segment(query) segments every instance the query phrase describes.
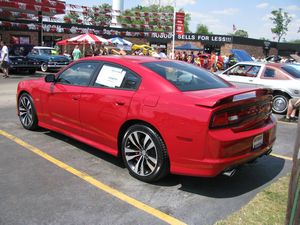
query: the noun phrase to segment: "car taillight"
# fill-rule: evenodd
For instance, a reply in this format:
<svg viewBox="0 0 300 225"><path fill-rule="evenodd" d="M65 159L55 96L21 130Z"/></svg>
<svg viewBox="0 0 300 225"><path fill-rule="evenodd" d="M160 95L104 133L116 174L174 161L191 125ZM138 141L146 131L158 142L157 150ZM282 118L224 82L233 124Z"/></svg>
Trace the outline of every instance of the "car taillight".
<svg viewBox="0 0 300 225"><path fill-rule="evenodd" d="M239 116L237 113L223 112L219 113L216 113L213 117L211 123L211 128L223 127L225 126L232 125L238 122L240 117Z"/></svg>
<svg viewBox="0 0 300 225"><path fill-rule="evenodd" d="M264 119L268 117L271 113L271 102L269 101L265 101L267 102L245 105L232 108L224 109L218 112L215 112L212 117L210 124L210 128L215 128L228 127L238 125L244 122L256 121Z"/></svg>

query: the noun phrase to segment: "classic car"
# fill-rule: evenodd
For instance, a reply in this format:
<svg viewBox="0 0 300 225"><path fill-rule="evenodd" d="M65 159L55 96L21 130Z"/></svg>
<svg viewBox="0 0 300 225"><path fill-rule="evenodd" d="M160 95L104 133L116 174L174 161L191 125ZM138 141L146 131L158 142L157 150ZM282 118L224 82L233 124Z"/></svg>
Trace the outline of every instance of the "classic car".
<svg viewBox="0 0 300 225"><path fill-rule="evenodd" d="M144 55L146 55L148 49L149 51L150 56L154 50L154 48L148 45L139 45L136 44L132 45L131 49L133 50L131 51L142 50Z"/></svg>
<svg viewBox="0 0 300 225"><path fill-rule="evenodd" d="M41 71L46 72L50 70L58 70L65 66L66 66L70 63L70 59L66 56L62 55L58 55L54 54L55 50L54 48L41 46L35 46L27 56L30 59L36 60L40 63L40 67Z"/></svg>
<svg viewBox="0 0 300 225"><path fill-rule="evenodd" d="M50 74L42 78L22 81L18 84L17 95L17 109L20 121L24 128L30 130L36 130L38 126L64 134L113 155L122 157L127 168L132 176L146 182L154 182L164 177L169 173L196 176L205 176L212 177L223 173L232 174L238 166L270 153L275 140L276 120L271 112L272 96L269 89L240 89L219 77L199 67L183 62L150 57L130 56L102 56L85 58L76 61L56 74Z"/></svg>
<svg viewBox="0 0 300 225"><path fill-rule="evenodd" d="M264 63L258 62L240 62L231 67L219 74L219 76L226 80L235 84L242 87L264 87L273 89L273 102L272 109L274 113L285 114L287 109L289 99L295 97L300 97L300 66L295 64Z"/></svg>
<svg viewBox="0 0 300 225"><path fill-rule="evenodd" d="M19 72L27 72L30 74L34 74L40 65L38 61L33 59L28 58L27 55L31 50L33 47L33 45L23 44L16 44L9 47L9 71L10 73Z"/></svg>

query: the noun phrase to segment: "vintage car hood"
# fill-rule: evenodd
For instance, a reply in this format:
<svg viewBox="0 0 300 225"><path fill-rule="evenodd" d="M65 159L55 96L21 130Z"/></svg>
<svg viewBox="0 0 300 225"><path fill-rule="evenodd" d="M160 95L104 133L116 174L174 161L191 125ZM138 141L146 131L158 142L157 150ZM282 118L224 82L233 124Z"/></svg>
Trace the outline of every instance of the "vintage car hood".
<svg viewBox="0 0 300 225"><path fill-rule="evenodd" d="M244 50L240 49L234 49L230 50L231 52L232 53L233 53L235 57L238 61L238 62L247 61L253 61L253 60L249 54Z"/></svg>

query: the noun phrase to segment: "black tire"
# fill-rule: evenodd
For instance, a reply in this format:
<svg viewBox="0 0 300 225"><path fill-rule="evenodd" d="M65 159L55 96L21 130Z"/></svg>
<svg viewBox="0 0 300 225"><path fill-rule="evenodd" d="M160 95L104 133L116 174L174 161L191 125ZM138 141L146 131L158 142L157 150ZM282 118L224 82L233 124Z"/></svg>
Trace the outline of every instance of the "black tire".
<svg viewBox="0 0 300 225"><path fill-rule="evenodd" d="M149 127L142 124L137 124L128 128L123 138L121 148L123 161L129 172L132 176L142 181L147 182L153 182L157 181L165 176L169 173L169 161L167 151L165 144L159 134L155 131Z"/></svg>
<svg viewBox="0 0 300 225"><path fill-rule="evenodd" d="M43 72L47 72L48 70L48 64L44 62L41 64L41 71Z"/></svg>
<svg viewBox="0 0 300 225"><path fill-rule="evenodd" d="M290 98L286 95L283 93L278 93L273 96L272 110L274 113L281 114L285 114L287 112L288 104Z"/></svg>
<svg viewBox="0 0 300 225"><path fill-rule="evenodd" d="M26 93L24 93L19 96L18 103L19 118L22 125L25 129L30 130L36 130L38 127L38 120L36 112L33 101L30 95Z"/></svg>

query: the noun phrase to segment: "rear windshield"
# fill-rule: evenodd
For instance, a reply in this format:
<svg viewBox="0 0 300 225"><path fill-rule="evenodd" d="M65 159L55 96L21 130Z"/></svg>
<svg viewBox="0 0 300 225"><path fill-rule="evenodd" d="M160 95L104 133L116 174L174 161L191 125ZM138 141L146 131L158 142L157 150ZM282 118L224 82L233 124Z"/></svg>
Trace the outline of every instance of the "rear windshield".
<svg viewBox="0 0 300 225"><path fill-rule="evenodd" d="M143 63L142 65L153 71L161 76L177 87L180 91L193 91L210 89L223 88L231 86L226 82L217 76L202 69L193 65L187 63L176 61L162 61L160 62L151 62Z"/></svg>
<svg viewBox="0 0 300 225"><path fill-rule="evenodd" d="M295 78L298 79L300 78L300 65L285 65L281 67L281 68Z"/></svg>

